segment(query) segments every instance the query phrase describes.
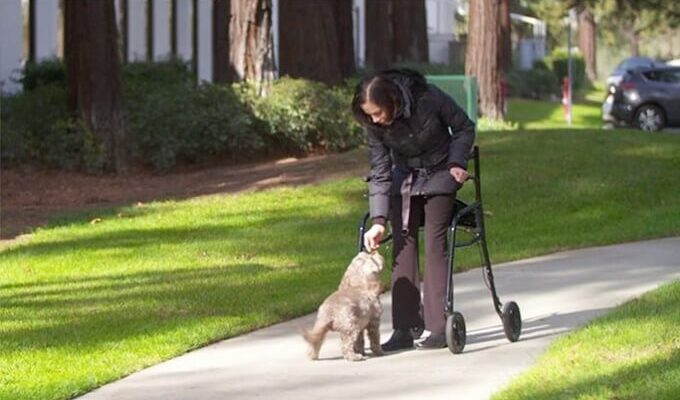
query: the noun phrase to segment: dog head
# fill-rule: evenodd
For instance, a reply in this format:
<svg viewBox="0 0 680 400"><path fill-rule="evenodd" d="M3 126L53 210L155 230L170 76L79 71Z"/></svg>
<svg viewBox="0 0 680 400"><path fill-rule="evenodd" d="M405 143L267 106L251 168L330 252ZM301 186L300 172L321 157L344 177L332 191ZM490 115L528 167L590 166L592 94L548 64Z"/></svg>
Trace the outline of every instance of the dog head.
<svg viewBox="0 0 680 400"><path fill-rule="evenodd" d="M358 254L354 258L348 267L343 277L340 288L357 288L375 291L376 284L379 286L379 274L382 270L384 265L384 258L377 252L368 253L363 251Z"/></svg>

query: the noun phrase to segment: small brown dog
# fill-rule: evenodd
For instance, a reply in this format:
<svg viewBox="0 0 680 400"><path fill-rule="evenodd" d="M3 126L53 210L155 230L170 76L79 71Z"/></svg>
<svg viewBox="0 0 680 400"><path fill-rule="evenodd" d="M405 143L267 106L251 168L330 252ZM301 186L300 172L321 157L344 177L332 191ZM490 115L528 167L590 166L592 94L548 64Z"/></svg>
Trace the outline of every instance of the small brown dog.
<svg viewBox="0 0 680 400"><path fill-rule="evenodd" d="M310 346L308 354L311 360L318 359L319 351L326 334L330 330L339 332L341 336L343 358L349 361L359 361L364 359L364 330L368 332L371 350L374 355L382 355L379 330L382 307L379 298L381 287L379 279L379 272L383 269L384 261L383 257L377 252L370 253L360 252L352 261L346 271L337 290L328 297L319 308L315 325L311 330L305 329L302 334Z"/></svg>

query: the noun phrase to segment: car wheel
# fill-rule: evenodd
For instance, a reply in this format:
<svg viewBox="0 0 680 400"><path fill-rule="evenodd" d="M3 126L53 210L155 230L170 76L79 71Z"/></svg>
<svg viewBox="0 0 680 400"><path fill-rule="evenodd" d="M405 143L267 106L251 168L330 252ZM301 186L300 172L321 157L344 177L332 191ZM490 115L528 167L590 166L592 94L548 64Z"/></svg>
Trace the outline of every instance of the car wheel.
<svg viewBox="0 0 680 400"><path fill-rule="evenodd" d="M637 112L635 118L636 126L643 130L648 131L658 131L664 127L665 121L664 115L662 110L658 107L653 105L645 105L640 108Z"/></svg>

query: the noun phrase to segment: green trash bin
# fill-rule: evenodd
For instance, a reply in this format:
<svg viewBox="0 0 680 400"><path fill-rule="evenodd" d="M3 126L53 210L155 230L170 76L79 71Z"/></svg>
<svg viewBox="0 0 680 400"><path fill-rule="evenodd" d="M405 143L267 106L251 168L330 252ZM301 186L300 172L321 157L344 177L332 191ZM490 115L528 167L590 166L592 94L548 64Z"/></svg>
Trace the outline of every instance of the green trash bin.
<svg viewBox="0 0 680 400"><path fill-rule="evenodd" d="M452 97L462 107L473 122L477 123L477 87L475 77L464 75L427 75L426 78L428 82L437 86Z"/></svg>

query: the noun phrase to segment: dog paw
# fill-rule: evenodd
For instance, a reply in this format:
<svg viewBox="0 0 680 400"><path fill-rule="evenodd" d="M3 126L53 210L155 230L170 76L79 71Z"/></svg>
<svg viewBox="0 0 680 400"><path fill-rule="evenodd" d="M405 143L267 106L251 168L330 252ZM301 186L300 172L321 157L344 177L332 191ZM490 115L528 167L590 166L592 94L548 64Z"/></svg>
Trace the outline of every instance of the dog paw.
<svg viewBox="0 0 680 400"><path fill-rule="evenodd" d="M344 355L344 358L348 361L364 361L365 359L365 357L360 354L356 353L351 353L353 354L348 354Z"/></svg>

